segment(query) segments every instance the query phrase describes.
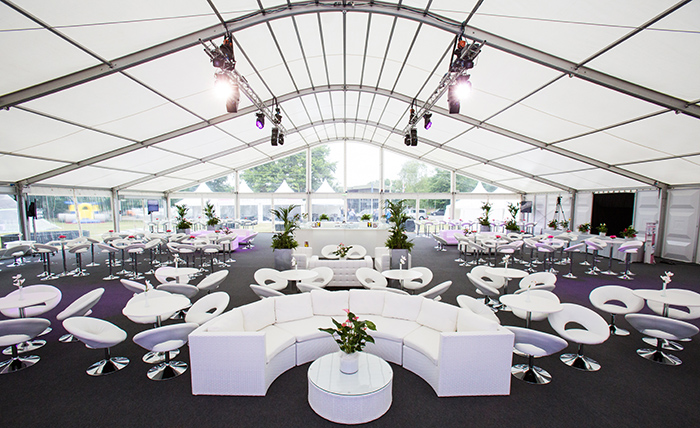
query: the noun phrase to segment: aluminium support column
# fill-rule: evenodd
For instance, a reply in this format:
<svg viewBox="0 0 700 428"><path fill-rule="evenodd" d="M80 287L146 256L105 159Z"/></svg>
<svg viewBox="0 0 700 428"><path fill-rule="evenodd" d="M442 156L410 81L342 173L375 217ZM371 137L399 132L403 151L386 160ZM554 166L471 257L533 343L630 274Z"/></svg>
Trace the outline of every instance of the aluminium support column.
<svg viewBox="0 0 700 428"><path fill-rule="evenodd" d="M121 214L120 209L120 205L118 192L115 188L111 190L111 195L113 219L113 229L115 232L119 232L119 221Z"/></svg>

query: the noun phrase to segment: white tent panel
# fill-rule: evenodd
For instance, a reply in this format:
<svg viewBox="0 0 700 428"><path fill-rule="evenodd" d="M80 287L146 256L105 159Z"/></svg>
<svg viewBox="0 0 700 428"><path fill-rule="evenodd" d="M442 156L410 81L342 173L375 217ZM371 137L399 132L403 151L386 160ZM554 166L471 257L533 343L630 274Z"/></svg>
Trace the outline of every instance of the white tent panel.
<svg viewBox="0 0 700 428"><path fill-rule="evenodd" d="M272 125L268 119L263 129L258 129L255 123L256 118L254 114L247 115L239 116L216 125L222 130L230 134L229 139L226 143L224 148L233 147L240 145L240 143L250 143L259 139L269 137Z"/></svg>
<svg viewBox="0 0 700 428"><path fill-rule="evenodd" d="M127 116L115 121L101 125L97 128L102 130L138 140L144 140L164 134L170 131L191 125L200 121L197 117L170 103L166 103L159 106L139 113L135 115Z"/></svg>
<svg viewBox="0 0 700 428"><path fill-rule="evenodd" d="M362 69L364 53L364 48L366 41L366 30L369 14L360 14L350 13L346 15L348 33L346 39L346 61L347 83L359 84L362 77Z"/></svg>
<svg viewBox="0 0 700 428"><path fill-rule="evenodd" d="M310 121L314 122L322 120L322 115L315 97L314 95L309 95L301 98L303 105Z"/></svg>
<svg viewBox="0 0 700 428"><path fill-rule="evenodd" d="M417 126L419 137L424 137L439 144L443 144L459 136L472 127L472 125L456 120L450 116L433 113L432 118L432 125L429 130L425 130L423 125L424 121L419 119Z"/></svg>
<svg viewBox="0 0 700 428"><path fill-rule="evenodd" d="M263 81L248 61L238 61L236 65L236 71L245 78L248 83L255 91L260 98L264 100L270 100L272 97L267 81ZM246 99L246 97L241 93L241 100ZM238 56L244 56L239 51ZM236 45L234 41L234 49L236 49ZM286 77L282 76L279 78L283 79ZM290 80L289 86L291 86L291 82ZM235 38L235 33L233 37Z"/></svg>
<svg viewBox="0 0 700 428"><path fill-rule="evenodd" d="M209 89L202 92L174 100L176 102L184 108L204 119L211 119L228 113L224 101L215 94L214 87L214 82L213 77L205 80L212 86ZM246 97L242 94L239 104L239 110L251 104Z"/></svg>
<svg viewBox="0 0 700 428"><path fill-rule="evenodd" d="M168 177L191 180L193 181L205 179L206 178L218 174L225 175L229 169L222 166L215 165L211 162L207 162L190 167L167 174Z"/></svg>
<svg viewBox="0 0 700 428"><path fill-rule="evenodd" d="M408 104L394 99L388 99L386 107L382 113L381 119L378 122L392 126L396 126L401 130L408 122Z"/></svg>
<svg viewBox="0 0 700 428"><path fill-rule="evenodd" d="M149 2L145 3L139 0L126 0L118 2L102 4L86 0L73 1L70 8L63 2L44 2L40 0L25 0L18 3L30 12L41 17L50 25L65 27L60 30L77 42L106 59L113 59L166 41L191 32L217 24L218 20L206 3L196 2Z"/></svg>
<svg viewBox="0 0 700 428"><path fill-rule="evenodd" d="M347 117L353 113L346 111L346 103L345 92L335 91L330 93L331 97L331 101L333 104L333 109L336 113L338 115L342 117Z"/></svg>
<svg viewBox="0 0 700 428"><path fill-rule="evenodd" d="M516 174L505 170L501 168L499 168L485 164L476 164L471 166L463 168L460 171L473 175L478 176L491 181L497 181L522 177L522 175Z"/></svg>
<svg viewBox="0 0 700 428"><path fill-rule="evenodd" d="M625 162L632 162L656 158L666 156L662 151L641 146L630 141L615 137L605 132L599 132L559 143L555 145L564 148L574 152L612 164L617 164Z"/></svg>
<svg viewBox="0 0 700 428"><path fill-rule="evenodd" d="M566 172L568 173L547 175L544 177L555 182L560 183L566 186L579 189L594 189L607 188L611 189L620 188L630 188L644 186L644 183L633 180L614 173L599 169L590 169L584 171Z"/></svg>
<svg viewBox="0 0 700 428"><path fill-rule="evenodd" d="M343 15L335 13L324 13L320 14L322 31L324 44L324 49L326 57L328 72L330 80L330 84L342 84L344 76L343 69Z"/></svg>
<svg viewBox="0 0 700 428"><path fill-rule="evenodd" d="M473 10L472 9L477 0L436 0L432 1L430 10L441 15L459 22L464 21L468 15L467 11Z"/></svg>
<svg viewBox="0 0 700 428"><path fill-rule="evenodd" d="M672 159L645 163L624 165L626 169L655 179L659 181L673 185L688 183L700 184L700 156L693 156L680 159Z"/></svg>
<svg viewBox="0 0 700 428"><path fill-rule="evenodd" d="M287 101L282 105L280 105L283 117L282 126L288 126L290 122L297 125L309 122L309 117L304 107L304 104L300 98L296 98ZM250 115L253 119L255 116ZM252 123L254 124L254 118Z"/></svg>
<svg viewBox="0 0 700 428"><path fill-rule="evenodd" d="M682 31L668 31L646 30L604 55L591 62L590 66L601 71L686 100L697 100L700 96L700 82L697 77L700 66L700 58L697 54L698 46L700 42L700 3L691 2L669 17L660 21L653 26L657 29L672 30L684 30ZM651 62L652 66L629 67L630 64L644 64Z"/></svg>
<svg viewBox="0 0 700 428"><path fill-rule="evenodd" d="M0 113L0 140L3 144L0 148L3 152L17 152L34 147L41 144L65 137L78 132L84 129L60 121L54 120L38 115L18 109L14 108ZM32 129L32 133L27 131Z"/></svg>
<svg viewBox="0 0 700 428"><path fill-rule="evenodd" d="M272 150L268 150L270 154L266 154L254 148L248 148L222 157L216 160L218 165L225 165L233 169L239 169L244 166L253 162L257 162L263 159L271 160L270 157L274 154ZM264 146L266 150L270 146ZM278 145L278 150L280 150Z"/></svg>
<svg viewBox="0 0 700 428"><path fill-rule="evenodd" d="M505 128L510 130L544 142L552 142L589 131L593 128L571 122L551 114L518 104L510 108L487 122L494 125Z"/></svg>
<svg viewBox="0 0 700 428"><path fill-rule="evenodd" d="M471 153L471 154L488 159L493 159L533 149L531 145L503 136L499 134L481 129L472 129L467 133L453 141L447 144L447 146Z"/></svg>
<svg viewBox="0 0 700 428"><path fill-rule="evenodd" d="M194 157L201 158L215 154L227 149L241 145L242 143L216 127L207 127L207 128L158 143L156 147Z"/></svg>
<svg viewBox="0 0 700 428"><path fill-rule="evenodd" d="M0 56L1 60L0 65L0 94L8 93L46 81L58 76L63 75L98 64L96 59L74 47L67 42L53 35L47 30L39 29L38 25L20 15L4 4L0 4ZM26 43L30 38L32 43ZM41 65L37 66L38 59Z"/></svg>
<svg viewBox="0 0 700 428"><path fill-rule="evenodd" d="M402 2L403 5L423 10L428 6L429 1L427 0L407 0ZM435 2L431 2L429 3L433 3Z"/></svg>
<svg viewBox="0 0 700 428"><path fill-rule="evenodd" d="M464 163L462 158L454 155L454 154L441 150L434 150L424 155L420 158L430 162L436 162L451 168L457 169L463 167Z"/></svg>
<svg viewBox="0 0 700 428"><path fill-rule="evenodd" d="M313 83L316 86L328 84L325 67L323 60L323 52L317 19L317 15L301 15L294 18L297 24L297 29L303 44L304 52L306 56Z"/></svg>
<svg viewBox="0 0 700 428"><path fill-rule="evenodd" d="M293 61L287 61L286 63L291 73L294 78L294 82L297 88L306 88L311 87L311 81L308 74L306 65L302 59L298 59Z"/></svg>
<svg viewBox="0 0 700 428"><path fill-rule="evenodd" d="M78 187L112 188L133 180L140 179L146 175L134 172L119 171L89 166L78 169L38 182L43 185L54 185Z"/></svg>
<svg viewBox="0 0 700 428"><path fill-rule="evenodd" d="M370 113L370 109L372 105L372 101L376 98L372 94L365 92L360 92L359 95L358 103L356 107L356 117L359 119L367 119Z"/></svg>
<svg viewBox="0 0 700 428"><path fill-rule="evenodd" d="M114 168L144 173L156 173L170 168L174 166L192 161L192 158L179 155L154 148L143 148L118 156L97 163L94 165L109 168Z"/></svg>
<svg viewBox="0 0 700 428"><path fill-rule="evenodd" d="M0 181L5 182L16 182L29 177L55 169L67 164L64 163L37 159L33 159L9 155L0 155L0 164L3 166L0 170Z"/></svg>
<svg viewBox="0 0 700 428"><path fill-rule="evenodd" d="M694 153L698 152L698 135L700 135L700 120L684 115L679 115L670 112L609 130L607 132L620 138L628 140L647 147L675 155Z"/></svg>
<svg viewBox="0 0 700 428"><path fill-rule="evenodd" d="M434 150L434 148L426 144L422 144L419 142L417 146L413 147L414 146L409 147L404 144L404 137L397 134L391 134L384 144L384 147L390 148L400 152L409 154L413 156L417 156L421 157L430 152Z"/></svg>
<svg viewBox="0 0 700 428"><path fill-rule="evenodd" d="M31 156L43 157L61 161L76 162L82 160L132 144L130 141L97 132L85 130L80 131L15 152L16 153Z"/></svg>
<svg viewBox="0 0 700 428"><path fill-rule="evenodd" d="M388 101L389 103L389 98L382 96L378 96L373 97L372 102L370 106L370 110L369 115L367 118L368 121L391 124L389 122L382 122L382 116L387 107ZM405 103L401 108L402 110L405 109Z"/></svg>
<svg viewBox="0 0 700 428"><path fill-rule="evenodd" d="M642 116L660 110L657 106L603 87L579 79L567 78L562 78L523 101L523 105L565 120L570 122L597 129Z"/></svg>
<svg viewBox="0 0 700 428"><path fill-rule="evenodd" d="M554 187L548 185L544 183L527 178L517 178L515 179L503 180L500 182L502 185L517 189L527 193L540 193L560 191L561 189Z"/></svg>
<svg viewBox="0 0 700 428"><path fill-rule="evenodd" d="M511 101L500 96L493 95L482 91L474 86L468 96L461 101L460 114L482 121L494 115L512 104ZM438 105L448 108L447 96L445 94L438 103Z"/></svg>
<svg viewBox="0 0 700 428"><path fill-rule="evenodd" d="M163 192L182 187L192 183L188 180L169 177L158 177L151 180L129 187L129 190L140 191L144 191Z"/></svg>
<svg viewBox="0 0 700 428"><path fill-rule="evenodd" d="M589 169L590 166L581 162L550 152L543 150L533 150L499 159L499 162L517 169L534 174L539 175L578 170Z"/></svg>
<svg viewBox="0 0 700 428"><path fill-rule="evenodd" d="M616 7L611 7L607 0L593 0L578 4L574 7L556 0L543 0L536 2L503 1L499 2L485 2L469 25L495 33L523 44L578 63L630 31L625 25L637 26L667 8L661 1L644 4L630 0L616 2ZM628 3L624 7L621 3Z"/></svg>
<svg viewBox="0 0 700 428"><path fill-rule="evenodd" d="M419 24L414 21L404 20L398 19L394 28L393 38L389 39L390 44L386 54L386 60L380 80L380 86L386 88L393 88L397 80L400 76L401 67L405 59L417 28Z"/></svg>
<svg viewBox="0 0 700 428"><path fill-rule="evenodd" d="M323 93L319 93L316 98L317 99L318 107L320 111L322 116L322 120L332 120L336 114L333 110L332 102L330 93L325 92Z"/></svg>

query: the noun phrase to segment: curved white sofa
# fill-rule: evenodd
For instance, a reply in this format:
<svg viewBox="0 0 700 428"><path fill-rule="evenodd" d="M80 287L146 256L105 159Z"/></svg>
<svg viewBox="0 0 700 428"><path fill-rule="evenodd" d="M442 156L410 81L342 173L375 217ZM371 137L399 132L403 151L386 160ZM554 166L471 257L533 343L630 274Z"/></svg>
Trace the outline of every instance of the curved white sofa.
<svg viewBox="0 0 700 428"><path fill-rule="evenodd" d="M338 351L338 346L329 334L319 331L318 327L333 327L330 317L342 322L346 320L344 309L348 308L360 318L374 321L378 330L371 333L377 343L367 345L364 350L416 373L432 386L438 396L506 395L510 393L513 335L509 330L466 309L416 296L407 296L383 291L354 289L346 291L315 290L311 292L265 299L231 310L201 326L189 335L192 391L194 395L265 395L268 388L279 375L292 367L312 361L325 354Z"/></svg>

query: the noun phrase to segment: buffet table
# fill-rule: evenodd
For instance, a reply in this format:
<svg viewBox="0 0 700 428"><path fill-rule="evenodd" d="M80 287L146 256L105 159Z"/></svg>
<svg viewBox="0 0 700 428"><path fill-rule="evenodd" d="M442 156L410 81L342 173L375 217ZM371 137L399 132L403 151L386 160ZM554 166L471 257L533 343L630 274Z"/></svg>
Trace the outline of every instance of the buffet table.
<svg viewBox="0 0 700 428"><path fill-rule="evenodd" d="M358 228L334 227L310 228L299 228L295 233L295 237L301 246L308 242L309 247L313 248L314 255L319 255L322 248L327 245L337 245L341 243L348 245L361 245L367 250L367 254L374 258L374 248L384 246L389 234L388 229L384 228L369 228L360 223Z"/></svg>

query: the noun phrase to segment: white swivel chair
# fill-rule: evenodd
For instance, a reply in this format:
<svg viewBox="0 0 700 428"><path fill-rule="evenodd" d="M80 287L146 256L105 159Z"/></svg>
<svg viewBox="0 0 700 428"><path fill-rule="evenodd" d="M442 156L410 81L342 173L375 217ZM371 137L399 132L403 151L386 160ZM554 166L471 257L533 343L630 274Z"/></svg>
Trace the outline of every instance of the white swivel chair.
<svg viewBox="0 0 700 428"><path fill-rule="evenodd" d="M512 375L519 379L532 384L546 384L551 382L551 376L548 372L533 364L535 358L551 355L558 352L567 347L568 343L563 339L555 335L526 328L507 326L507 328L514 333L514 349L520 353L527 356L528 360L528 364L517 364L512 366L511 371Z"/></svg>
<svg viewBox="0 0 700 428"><path fill-rule="evenodd" d="M446 281L439 284L426 291L419 293L419 296L438 301L441 300L441 294L445 292L449 289L452 284L452 281Z"/></svg>
<svg viewBox="0 0 700 428"><path fill-rule="evenodd" d="M388 286L388 282L386 278L379 272L370 268L365 267L361 267L355 273L356 277L361 284L366 288L373 288L382 287L386 288Z"/></svg>
<svg viewBox="0 0 700 428"><path fill-rule="evenodd" d="M303 280L297 283L297 285L305 284L306 285L311 285L316 287L323 288L327 286L333 278L334 272L332 268L324 266L320 266L312 269L311 270L318 273L318 276L312 279Z"/></svg>
<svg viewBox="0 0 700 428"><path fill-rule="evenodd" d="M476 266L466 275L472 285L476 288L476 293L485 296L484 303L496 310L502 306L498 300L501 294L501 289L506 285L506 279L503 277L490 275L486 272L487 266Z"/></svg>
<svg viewBox="0 0 700 428"><path fill-rule="evenodd" d="M255 284L251 284L250 287L255 294L261 299L265 298L270 297L284 296L285 294L266 286L262 286Z"/></svg>
<svg viewBox="0 0 700 428"><path fill-rule="evenodd" d="M404 288L413 292L416 290L426 287L433 279L433 275L432 271L428 268L424 267L415 267L411 269L420 272L421 276L413 280L404 281Z"/></svg>
<svg viewBox="0 0 700 428"><path fill-rule="evenodd" d="M500 324L500 320L493 310L482 302L470 296L466 295L459 295L456 299L457 303L461 308L465 308L470 310L474 313L490 320L496 322Z"/></svg>
<svg viewBox="0 0 700 428"><path fill-rule="evenodd" d="M347 258L350 259L363 259L367 253L367 250L363 246L355 244L352 244L352 248L348 251Z"/></svg>
<svg viewBox="0 0 700 428"><path fill-rule="evenodd" d="M49 327L51 321L41 318L20 318L16 319L0 320L0 347L9 346L11 349L11 358L0 363L0 374L6 374L15 372L31 366L35 364L40 360L40 356L20 356L18 350L18 345L29 342L47 328Z"/></svg>
<svg viewBox="0 0 700 428"><path fill-rule="evenodd" d="M559 335L565 339L579 344L577 353L562 354L559 359L566 364L577 369L585 371L596 371L600 369L600 364L589 357L583 355L583 348L584 344L589 345L599 344L605 342L608 338L610 334L609 328L607 323L599 314L588 308L576 304L564 303L560 312L553 313L549 315L549 322L552 327Z"/></svg>
<svg viewBox="0 0 700 428"><path fill-rule="evenodd" d="M57 315L56 318L59 321L63 321L68 318L78 316L85 316L90 315L92 307L98 303L105 291L105 288L97 288L83 295L77 299ZM60 337L59 340L64 343L75 342L79 340L69 333Z"/></svg>
<svg viewBox="0 0 700 428"><path fill-rule="evenodd" d="M637 253L644 243L642 241L634 240L627 242L623 243L618 249L618 253L619 252L625 255L625 271L618 278L626 280L633 280L632 276L635 274L630 271L631 255Z"/></svg>
<svg viewBox="0 0 700 428"><path fill-rule="evenodd" d="M557 278L555 274L548 272L536 272L528 275L522 278L519 283L519 289L526 289L528 288L535 289L535 287L546 285L550 285L554 286L556 284Z"/></svg>
<svg viewBox="0 0 700 428"><path fill-rule="evenodd" d="M182 272L178 272L178 268L176 268L169 266L164 266L156 269L154 274L156 279L160 283L176 282L181 283L189 283L190 279L190 274L184 275L180 273Z"/></svg>
<svg viewBox="0 0 700 428"><path fill-rule="evenodd" d="M700 307L694 306L675 305L664 308L664 304L660 302L655 302L648 299L647 305L655 314L669 317L675 319L687 321L694 320L700 318ZM664 350L679 351L684 349L683 345L674 341L662 340L662 347ZM690 290L673 288L673 294L680 297L686 295L690 299L695 296L695 292ZM642 340L648 344L653 346L657 346L657 340L653 338L647 337ZM681 341L691 340L688 338L684 338Z"/></svg>
<svg viewBox="0 0 700 428"><path fill-rule="evenodd" d="M58 288L50 285L32 285L28 286L24 286L22 292L26 295L32 293L52 293L53 297L44 303L24 308L24 318L35 317L50 311L56 307L60 302L62 298L62 293ZM31 340L20 344L16 347L19 353L24 353L38 349L42 347L46 344L46 340L36 339ZM14 308L0 310L2 314L9 318L21 318L19 309ZM13 351L9 346L3 350L3 355L11 355ZM39 333L37 336L42 336L52 331L51 327L47 327L45 331ZM8 294L8 296L13 296L20 293L18 289Z"/></svg>
<svg viewBox="0 0 700 428"><path fill-rule="evenodd" d="M76 264L76 268L73 275L75 277L89 276L89 272L83 268L82 261L82 255L86 253L92 247L92 243L82 243L73 246L68 249L68 253L75 254Z"/></svg>
<svg viewBox="0 0 700 428"><path fill-rule="evenodd" d="M110 280L119 279L119 277L113 273L113 267L116 266L116 255L119 251L118 249L106 244L98 243L97 247L101 249L101 253L107 254L108 258L107 263L106 261L109 271L109 275L102 280Z"/></svg>
<svg viewBox="0 0 700 428"><path fill-rule="evenodd" d="M628 314L624 317L634 328L644 335L651 336L657 339L657 344L655 349L641 348L636 351L638 355L646 359L660 364L669 365L680 365L682 362L679 358L664 351L662 348L663 339L668 340L678 340L691 337L697 334L699 330L696 326L687 322L657 315L643 314Z"/></svg>
<svg viewBox="0 0 700 428"><path fill-rule="evenodd" d="M125 288L130 291L136 294L144 292L147 288L146 284L143 284L136 281L124 279L119 280Z"/></svg>
<svg viewBox="0 0 700 428"><path fill-rule="evenodd" d="M279 275L279 271L269 268L262 268L257 270L254 274L254 278L258 285L264 286L275 290L280 291L286 288L289 282L286 279Z"/></svg>
<svg viewBox="0 0 700 428"><path fill-rule="evenodd" d="M604 248L607 244L601 241L590 239L584 241L586 245L587 250L593 251L593 261L590 269L584 273L590 275L597 275L600 270L597 267L598 256L598 252Z"/></svg>
<svg viewBox="0 0 700 428"><path fill-rule="evenodd" d="M226 308L230 301L230 296L225 292L216 292L204 296L195 302L189 309L185 318L185 322L190 323L194 323L201 325L210 320L220 315Z"/></svg>
<svg viewBox="0 0 700 428"><path fill-rule="evenodd" d="M125 367L129 364L129 359L124 357L111 357L110 348L124 341L127 337L127 333L123 330L110 322L96 318L81 316L68 318L63 321L63 325L66 330L85 344L90 348L95 349L105 349L105 358L91 365L86 371L88 375L95 376L105 375L117 372Z"/></svg>
<svg viewBox="0 0 700 428"><path fill-rule="evenodd" d="M321 253L322 257L328 259L337 259L340 257L337 255L332 253L337 250L338 246L333 244L331 244L323 247L322 246Z"/></svg>
<svg viewBox="0 0 700 428"><path fill-rule="evenodd" d="M219 287L228 276L230 271L222 269L214 273L207 276L198 283L197 286L201 291L205 291L209 293L214 290L219 288Z"/></svg>
<svg viewBox="0 0 700 428"><path fill-rule="evenodd" d="M573 273L573 267L574 263L573 254L580 252L585 251L586 245L585 243L579 243L577 244L566 247L563 251L569 254L569 262L570 268L568 273L562 276L565 278L572 279L578 279Z"/></svg>
<svg viewBox="0 0 700 428"><path fill-rule="evenodd" d="M52 273L51 268L51 256L56 254L59 248L49 245L36 243L32 245L34 252L40 254L44 265L44 272L38 276L43 281L51 280L55 280L59 278L56 274Z"/></svg>
<svg viewBox="0 0 700 428"><path fill-rule="evenodd" d="M604 285L593 289L589 295L589 299L595 308L611 314L611 320L609 324L610 335L626 336L631 333L627 330L616 327L615 315L624 315L638 312L644 307L644 299L635 295L632 290L626 287L615 285Z"/></svg>
<svg viewBox="0 0 700 428"><path fill-rule="evenodd" d="M310 283L304 283L300 282L297 285L298 290L303 293L306 292L310 292L314 290L326 291L330 291L326 289L319 286L314 285Z"/></svg>
<svg viewBox="0 0 700 428"><path fill-rule="evenodd" d="M151 380L167 380L172 379L180 375L186 371L188 367L187 363L180 361L172 361L170 358L171 351L177 350L188 342L188 335L200 326L195 323L182 323L159 327L144 331L139 333L133 337L133 341L140 346L152 352L163 352L166 360L148 370L147 375Z"/></svg>

